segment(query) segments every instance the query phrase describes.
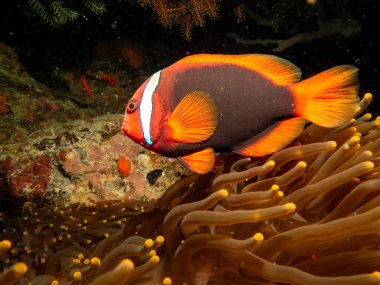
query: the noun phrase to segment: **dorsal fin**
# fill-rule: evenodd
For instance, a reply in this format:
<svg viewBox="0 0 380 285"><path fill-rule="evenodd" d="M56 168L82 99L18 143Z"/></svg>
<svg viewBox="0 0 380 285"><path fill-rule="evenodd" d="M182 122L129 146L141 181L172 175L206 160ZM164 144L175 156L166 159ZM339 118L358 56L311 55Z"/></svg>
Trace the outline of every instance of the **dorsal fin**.
<svg viewBox="0 0 380 285"><path fill-rule="evenodd" d="M286 60L272 55L256 54L231 55L213 54L197 54L195 55L188 56L178 61L176 64L209 64L213 65L222 64L233 64L252 70L261 74L278 85L288 85L299 81L301 76L301 71L297 66Z"/></svg>

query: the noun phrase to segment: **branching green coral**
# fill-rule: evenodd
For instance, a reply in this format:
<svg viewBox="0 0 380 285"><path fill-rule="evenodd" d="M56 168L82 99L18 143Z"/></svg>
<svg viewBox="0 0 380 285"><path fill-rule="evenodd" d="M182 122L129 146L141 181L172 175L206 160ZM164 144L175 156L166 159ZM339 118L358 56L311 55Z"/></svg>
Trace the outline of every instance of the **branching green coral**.
<svg viewBox="0 0 380 285"><path fill-rule="evenodd" d="M51 21L53 21L53 25L57 25L58 26L66 24L67 22L71 22L77 19L79 15L77 11L62 6L62 1L53 1L50 5L51 9L52 7L53 14L51 18Z"/></svg>
<svg viewBox="0 0 380 285"><path fill-rule="evenodd" d="M166 28L170 28L174 26L181 28L183 37L187 40L191 40L193 27L204 27L207 19L216 20L219 16L219 11L222 1L218 0L132 0L129 2L134 2L146 8L152 9L160 23ZM79 15L78 9L80 5L84 6L94 14L99 15L103 15L106 11L106 7L102 0L82 0L78 1L66 0L28 0L28 4L35 13L46 22L56 27L62 26L78 19ZM243 6L241 5L236 8L235 12L239 22L243 20L244 16L243 11Z"/></svg>
<svg viewBox="0 0 380 285"><path fill-rule="evenodd" d="M52 26L59 27L71 22L77 20L79 16L79 12L74 9L76 8L69 7L69 1L65 0L55 0L49 3L43 0L28 0L28 4L33 11L41 18L47 23L51 24ZM82 0L83 5L89 10L93 13L97 15L102 15L106 12L106 8L105 4L97 0Z"/></svg>
<svg viewBox="0 0 380 285"><path fill-rule="evenodd" d="M95 0L84 0L84 5L91 11L95 14L97 15L101 15L105 12L106 12L105 4L99 1Z"/></svg>

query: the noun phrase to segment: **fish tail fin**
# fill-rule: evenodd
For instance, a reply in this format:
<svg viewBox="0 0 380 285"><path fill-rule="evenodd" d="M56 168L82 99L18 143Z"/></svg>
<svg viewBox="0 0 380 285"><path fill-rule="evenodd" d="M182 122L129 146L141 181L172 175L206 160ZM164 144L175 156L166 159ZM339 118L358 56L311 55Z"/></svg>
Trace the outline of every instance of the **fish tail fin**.
<svg viewBox="0 0 380 285"><path fill-rule="evenodd" d="M350 65L341 65L322 72L310 78L294 84L290 86L295 102L295 114L304 118L307 120L324 127L335 127L349 121L353 117L357 110L358 106L358 90L359 82L357 73L359 69Z"/></svg>

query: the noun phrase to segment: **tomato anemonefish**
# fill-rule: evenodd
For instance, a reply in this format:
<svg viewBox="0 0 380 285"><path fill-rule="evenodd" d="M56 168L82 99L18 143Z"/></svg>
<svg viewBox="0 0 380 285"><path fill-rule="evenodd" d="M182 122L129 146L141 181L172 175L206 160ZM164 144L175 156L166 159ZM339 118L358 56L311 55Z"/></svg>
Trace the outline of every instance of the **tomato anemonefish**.
<svg viewBox="0 0 380 285"><path fill-rule="evenodd" d="M350 120L356 112L358 101L358 82L357 68L350 65L337 66L300 82L301 72L298 67L286 60L274 56L257 54L239 55L221 55L199 54L185 57L172 65L153 74L135 93L127 105L122 129L126 135L146 148L169 157L174 157L191 170L198 173L206 173L214 167L214 151L226 151L231 150L246 156L263 156L279 150L287 145L302 132L306 120L324 127L336 127Z"/></svg>

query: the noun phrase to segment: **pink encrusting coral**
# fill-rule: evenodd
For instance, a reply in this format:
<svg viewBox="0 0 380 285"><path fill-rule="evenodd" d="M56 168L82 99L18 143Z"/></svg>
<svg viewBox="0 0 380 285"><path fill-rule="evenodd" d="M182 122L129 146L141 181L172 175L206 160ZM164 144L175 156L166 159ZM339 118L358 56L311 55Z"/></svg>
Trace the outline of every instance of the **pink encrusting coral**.
<svg viewBox="0 0 380 285"><path fill-rule="evenodd" d="M293 144L263 160L239 159L227 155L223 156L225 168L205 175L192 174L177 181L156 202L128 201L106 201L85 205L79 203L66 208L48 207L40 208L31 203L25 204L21 217L11 218L4 214L0 217L4 230L0 235L0 251L3 255L4 272L0 277L4 285L18 279L21 283L51 284L55 283L86 284L267 284L325 285L336 284L361 285L379 284L380 204L380 118L371 120L371 114L365 114L341 127L327 129L310 124ZM373 97L367 93L360 104L360 111L365 110ZM22 265L28 270L14 270Z"/></svg>
<svg viewBox="0 0 380 285"><path fill-rule="evenodd" d="M110 86L116 86L118 82L117 81L117 77L114 75L103 73L99 75L99 79L102 79L106 81L109 85Z"/></svg>
<svg viewBox="0 0 380 285"><path fill-rule="evenodd" d="M185 170L173 160L166 159L155 154L145 153L142 148L124 136L120 130L120 115L109 115L86 122L81 120L74 121L61 125L54 125L54 128L46 128L35 132L28 136L28 140L0 145L0 183L6 184L7 196L11 199L21 197L36 200L49 196L57 197L60 203L68 204L78 202L93 202L108 199L155 199L159 197L164 189L180 178L177 173L181 173ZM163 172L155 184L150 184L147 174L158 169ZM130 162L129 176L127 166L122 174L118 166L120 155Z"/></svg>
<svg viewBox="0 0 380 285"><path fill-rule="evenodd" d="M45 193L47 189L50 182L51 176L51 158L46 155L36 156L33 161L28 161L24 162L25 166L21 166L12 161L11 157L6 157L6 159L2 162L0 171L5 178L9 181L10 186L13 191L14 195L25 195L31 199L39 197Z"/></svg>
<svg viewBox="0 0 380 285"><path fill-rule="evenodd" d="M88 94L88 96L93 97L94 97L94 93L92 92L91 87L87 79L83 74L80 78L80 81L82 85L83 91L84 92Z"/></svg>

